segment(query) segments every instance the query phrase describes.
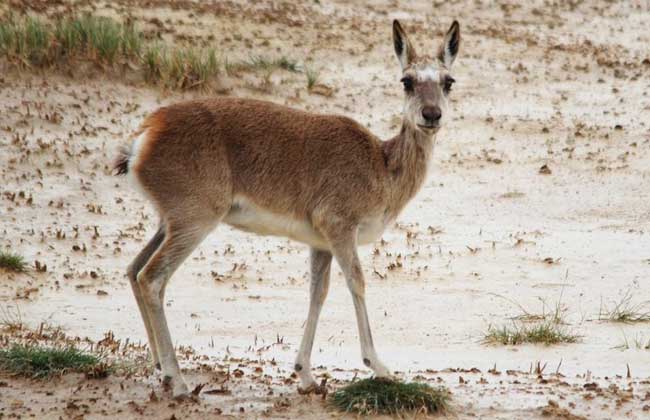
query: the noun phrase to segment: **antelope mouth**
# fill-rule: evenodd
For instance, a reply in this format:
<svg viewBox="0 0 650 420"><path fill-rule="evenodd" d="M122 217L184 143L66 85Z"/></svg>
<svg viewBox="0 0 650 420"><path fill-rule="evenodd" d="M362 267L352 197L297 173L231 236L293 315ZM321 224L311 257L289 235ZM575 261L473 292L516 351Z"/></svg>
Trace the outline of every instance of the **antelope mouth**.
<svg viewBox="0 0 650 420"><path fill-rule="evenodd" d="M421 124L417 124L418 128L426 132L431 132L436 131L439 129L439 125L437 124L427 125Z"/></svg>

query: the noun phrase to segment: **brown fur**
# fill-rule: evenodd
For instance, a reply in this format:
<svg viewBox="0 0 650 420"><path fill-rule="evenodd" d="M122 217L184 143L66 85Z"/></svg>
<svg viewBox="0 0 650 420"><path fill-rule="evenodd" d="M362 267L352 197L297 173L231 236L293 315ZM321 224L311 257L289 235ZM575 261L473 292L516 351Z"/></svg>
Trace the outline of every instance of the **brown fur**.
<svg viewBox="0 0 650 420"><path fill-rule="evenodd" d="M351 224L358 223L364 216L381 211L394 218L421 186L431 143L424 139L412 144L406 139L408 128L404 128L399 135L387 142L382 142L356 122L346 117L313 114L262 101L229 98L179 103L160 109L147 118L138 132L147 131L147 139L138 158L138 166L132 168L143 187L163 209L178 206L179 201L195 199L209 207L221 209L231 204L235 194L242 194L259 206L276 213L314 222L317 215L334 213ZM225 186L228 194L224 197L222 191Z"/></svg>
<svg viewBox="0 0 650 420"><path fill-rule="evenodd" d="M336 259L343 272L353 300L358 325L363 362L379 377L386 378L393 375L375 353L365 302L365 282L357 251L359 241L371 242L391 223L424 183L441 114L434 117L424 111L445 104L446 98L441 86L443 71L434 63L414 64L417 55L400 24L395 20L393 27L394 45L405 76L413 77L413 86L408 87L402 130L384 143L355 121L343 116L313 114L264 101L230 98L189 101L160 108L146 118L136 133L138 148L127 153L121 151L114 170L119 174L130 172L161 215L161 227L129 267L128 274L147 332L154 362L161 367L164 383L170 385L174 396L187 395L188 389L182 378L164 312L165 287L172 274L211 230L222 221L253 232L288 235L310 244L311 274L310 309L295 367L304 391L319 391L310 369L310 359L318 318L328 290L331 261ZM445 42L458 41L458 25L454 22ZM456 52L443 47L443 59L450 65Z"/></svg>

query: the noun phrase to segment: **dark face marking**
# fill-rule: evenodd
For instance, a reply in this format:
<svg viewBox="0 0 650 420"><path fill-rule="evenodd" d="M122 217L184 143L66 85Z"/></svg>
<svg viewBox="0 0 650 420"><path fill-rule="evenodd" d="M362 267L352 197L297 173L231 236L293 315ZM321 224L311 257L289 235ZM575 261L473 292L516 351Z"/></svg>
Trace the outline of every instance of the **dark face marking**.
<svg viewBox="0 0 650 420"><path fill-rule="evenodd" d="M449 31L450 37L448 45L448 51L452 56L456 56L459 50L460 39L459 26L457 22L454 22L451 27Z"/></svg>
<svg viewBox="0 0 650 420"><path fill-rule="evenodd" d="M414 89L414 81L413 77L409 76L404 76L400 81L403 83L405 92L410 93L412 93Z"/></svg>
<svg viewBox="0 0 650 420"><path fill-rule="evenodd" d="M454 80L451 76L447 75L443 80L443 92L447 95L450 93L453 83L455 83L455 78Z"/></svg>
<svg viewBox="0 0 650 420"><path fill-rule="evenodd" d="M450 93L452 86L456 80L444 71L433 70L433 66L428 66L420 69L409 68L405 71L400 81L403 85L406 94L417 95L423 103L438 103L440 100L440 93L446 96Z"/></svg>

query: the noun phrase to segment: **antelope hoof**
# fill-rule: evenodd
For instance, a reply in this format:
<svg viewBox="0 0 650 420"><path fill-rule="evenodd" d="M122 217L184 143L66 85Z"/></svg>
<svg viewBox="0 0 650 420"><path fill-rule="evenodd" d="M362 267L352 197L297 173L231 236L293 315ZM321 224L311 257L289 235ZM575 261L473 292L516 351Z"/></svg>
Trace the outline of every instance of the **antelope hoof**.
<svg viewBox="0 0 650 420"><path fill-rule="evenodd" d="M298 389L298 393L302 395L307 395L312 394L327 396L328 390L326 384L328 379L323 379L320 385L317 385L314 381L308 386L304 388L299 386Z"/></svg>
<svg viewBox="0 0 650 420"><path fill-rule="evenodd" d="M180 402L191 402L195 403L199 402L200 398L198 395L195 395L188 392L184 392L186 393L181 393L177 395L172 394L174 395L172 397L175 401Z"/></svg>
<svg viewBox="0 0 650 420"><path fill-rule="evenodd" d="M392 383L397 381L397 379L396 377L392 375L387 375L389 376L375 376L375 380L379 382L388 383Z"/></svg>
<svg viewBox="0 0 650 420"><path fill-rule="evenodd" d="M191 400L193 396L189 393L187 385L181 380L181 381L173 386L172 391L172 398L176 400L182 401Z"/></svg>
<svg viewBox="0 0 650 420"><path fill-rule="evenodd" d="M188 388L184 381L181 377L174 377L169 375L165 375L162 381L164 390L171 390L172 394L172 398L176 400L186 400L191 398Z"/></svg>
<svg viewBox="0 0 650 420"><path fill-rule="evenodd" d="M388 371L380 373L376 372L374 376L376 380L386 382L395 382L399 379L394 375L392 374Z"/></svg>
<svg viewBox="0 0 650 420"><path fill-rule="evenodd" d="M315 393L318 386L315 382L313 382L306 387L298 386L298 393L302 395L308 395L312 393Z"/></svg>
<svg viewBox="0 0 650 420"><path fill-rule="evenodd" d="M379 379L389 381L395 381L396 377L391 373L389 369L379 362L376 362L374 365L370 366L372 369L376 379Z"/></svg>

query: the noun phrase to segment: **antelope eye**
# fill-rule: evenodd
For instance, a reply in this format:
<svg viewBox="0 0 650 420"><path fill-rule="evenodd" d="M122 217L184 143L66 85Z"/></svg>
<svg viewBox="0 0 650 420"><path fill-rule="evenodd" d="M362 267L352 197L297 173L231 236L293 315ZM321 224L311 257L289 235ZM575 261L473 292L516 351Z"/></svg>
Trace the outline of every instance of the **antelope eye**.
<svg viewBox="0 0 650 420"><path fill-rule="evenodd" d="M405 91L410 92L414 91L413 90L413 80L412 78L407 76L408 77L403 77L400 81L403 83Z"/></svg>
<svg viewBox="0 0 650 420"><path fill-rule="evenodd" d="M451 90L453 83L455 83L455 79L454 79L450 76L446 76L443 83L443 89L445 94L448 94Z"/></svg>

